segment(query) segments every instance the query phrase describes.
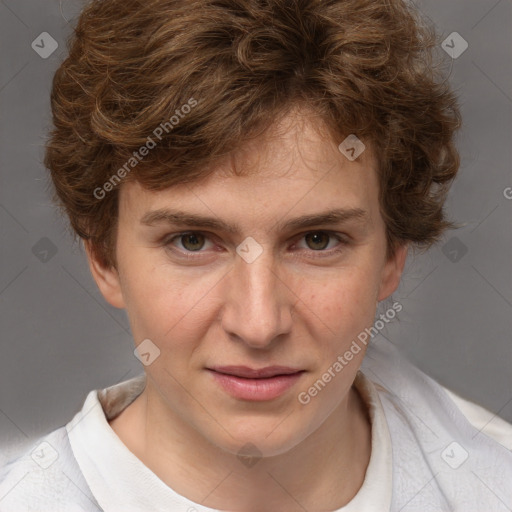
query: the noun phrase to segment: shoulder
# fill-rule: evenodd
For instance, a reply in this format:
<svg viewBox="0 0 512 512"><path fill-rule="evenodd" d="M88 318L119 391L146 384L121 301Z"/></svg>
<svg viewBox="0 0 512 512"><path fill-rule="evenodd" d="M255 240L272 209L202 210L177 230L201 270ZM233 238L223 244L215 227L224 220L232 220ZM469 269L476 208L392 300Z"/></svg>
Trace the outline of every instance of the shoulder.
<svg viewBox="0 0 512 512"><path fill-rule="evenodd" d="M442 387L448 396L473 427L477 429L482 434L494 440L512 452L512 424L506 421L496 414L473 402L463 398L454 392L444 387Z"/></svg>
<svg viewBox="0 0 512 512"><path fill-rule="evenodd" d="M463 430L473 433L478 432L480 437L488 440L491 444L495 442L512 452L512 424L506 421L483 407L464 398L443 386L423 372L402 355L397 347L386 340L379 340L379 342L368 348L369 359L365 359L362 369L376 385L380 396L387 404L387 409L393 408L394 412L402 417L421 416L420 424L427 427L436 427L440 430L453 428L457 433Z"/></svg>
<svg viewBox="0 0 512 512"><path fill-rule="evenodd" d="M365 359L362 369L375 384L385 408L388 418L394 417L405 421L410 429L414 429L418 433L427 433L426 438L439 439L443 434L462 439L472 448L481 448L485 449L489 446L499 446L498 450L512 457L512 425L483 407L463 398L440 384L411 363L394 345L384 339L368 348L369 360Z"/></svg>
<svg viewBox="0 0 512 512"><path fill-rule="evenodd" d="M512 452L509 447L512 441L512 426L483 408L454 395L415 366L399 353L398 349L386 340L380 340L370 347L361 369L374 384L383 407L391 439L393 464L393 480L395 507L398 510L412 499L418 506L417 510L443 510L453 506L458 510L498 510L502 503L495 496L507 497L511 508L510 483L512 479Z"/></svg>
<svg viewBox="0 0 512 512"><path fill-rule="evenodd" d="M61 427L34 442L20 454L0 468L0 511L5 512L33 511L42 512L87 512L100 510L90 492L71 451L68 439L66 427Z"/></svg>

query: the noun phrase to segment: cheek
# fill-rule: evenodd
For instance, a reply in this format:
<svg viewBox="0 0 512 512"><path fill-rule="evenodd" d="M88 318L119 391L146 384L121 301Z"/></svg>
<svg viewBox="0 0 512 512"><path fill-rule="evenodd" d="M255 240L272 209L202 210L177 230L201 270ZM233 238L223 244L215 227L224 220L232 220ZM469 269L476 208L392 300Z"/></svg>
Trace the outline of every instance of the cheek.
<svg viewBox="0 0 512 512"><path fill-rule="evenodd" d="M337 348L341 348L347 344L365 328L372 325L376 309L376 302L377 288L375 276L363 269L352 268L341 270L320 288L316 286L312 287L311 283L303 282L304 290L311 289L309 294L303 293L305 306L310 310L309 316L312 322L322 326L328 333L327 339L334 339L333 345Z"/></svg>
<svg viewBox="0 0 512 512"><path fill-rule="evenodd" d="M141 262L133 261L130 270L127 266L125 276L129 276L123 282L123 293L132 330L137 343L146 338L152 339L159 346L163 347L172 343L174 354L182 347L192 350L214 314L215 288L220 276L205 273L194 275L190 271L181 273L171 270L168 265L145 265Z"/></svg>
<svg viewBox="0 0 512 512"><path fill-rule="evenodd" d="M215 323L222 300L221 293L224 271L194 271L190 268L181 271L164 264L150 267L138 266L138 271L130 274L130 279L124 283L124 292L128 297L126 304L131 327L136 345L148 337L160 348L159 367L163 365L175 374L183 376L197 364L202 341L208 337L208 332ZM152 364L148 370L155 371Z"/></svg>
<svg viewBox="0 0 512 512"><path fill-rule="evenodd" d="M307 327L314 342L315 363L312 369L311 377L305 382L298 399L301 404L306 404L314 414L319 425L347 393L364 358L367 346L361 339L367 340L365 329L373 325L376 308L376 296L375 275L353 267L349 272L341 271L321 288L317 287L307 295L303 311Z"/></svg>

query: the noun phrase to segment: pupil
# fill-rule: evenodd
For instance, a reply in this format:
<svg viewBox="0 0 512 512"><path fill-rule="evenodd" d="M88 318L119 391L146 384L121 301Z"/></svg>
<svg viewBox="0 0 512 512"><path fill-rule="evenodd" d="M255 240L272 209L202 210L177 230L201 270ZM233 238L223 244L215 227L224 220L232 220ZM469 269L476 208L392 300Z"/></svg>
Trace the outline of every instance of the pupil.
<svg viewBox="0 0 512 512"><path fill-rule="evenodd" d="M193 251L200 249L202 245L201 241L198 241L198 236L195 234L188 234L183 237L184 240L183 244L186 249ZM199 245L199 247L190 247L190 245L195 246ZM201 238L201 235L199 235L199 238Z"/></svg>
<svg viewBox="0 0 512 512"><path fill-rule="evenodd" d="M313 233L315 234L310 234L305 236L310 237L310 241L311 239L313 244L320 244L321 247L313 247L313 249L324 249L328 244L328 237L326 233ZM325 243L321 243L322 236Z"/></svg>

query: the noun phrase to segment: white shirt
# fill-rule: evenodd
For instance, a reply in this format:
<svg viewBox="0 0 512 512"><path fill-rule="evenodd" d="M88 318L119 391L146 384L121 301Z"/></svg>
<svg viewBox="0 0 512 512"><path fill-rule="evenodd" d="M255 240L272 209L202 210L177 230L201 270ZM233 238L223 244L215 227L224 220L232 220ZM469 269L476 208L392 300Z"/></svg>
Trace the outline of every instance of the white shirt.
<svg viewBox="0 0 512 512"><path fill-rule="evenodd" d="M428 411L417 396L413 401L417 408L406 406L407 396L419 386L410 375L403 376L407 389L393 393L396 363L405 375L412 371L434 388L433 393L443 393L455 422L468 420L477 427L469 433L474 436L475 460L479 460L476 449L484 442L484 453L497 451L502 470L498 475L483 474L479 466L466 465L468 471L460 481L461 489L473 488L484 475L483 485L490 486L497 496L481 495L486 512L506 510L512 506L512 454L505 449L512 450L512 426L484 409L460 398L440 386L400 357L389 342L380 342L377 348L370 345L365 362L354 383L368 409L372 427L371 456L362 487L351 501L335 512L366 512L448 510L483 511L468 504L479 506L478 500L451 488L460 482L452 477L466 464L466 453L472 454L467 435L450 444L443 440L444 430L454 429L451 421L446 429L441 420L437 432L422 419ZM0 512L33 510L40 512L76 511L135 512L163 511L182 512L211 512L215 510L185 498L164 483L127 448L107 422L130 404L143 390L146 379L143 375L103 390L89 392L82 408L68 424L41 439L23 456L9 464L0 475ZM418 463L423 459L427 460L434 445L439 452L429 464ZM428 397L432 392L420 382L419 393ZM468 472L476 467L476 479ZM506 481L510 473L509 496ZM436 403L428 405L435 412ZM501 445L487 437L494 437Z"/></svg>
<svg viewBox="0 0 512 512"><path fill-rule="evenodd" d="M110 394L126 391L118 397L120 402L131 402L144 388L145 376L141 376L131 381L134 390L131 395L127 394L127 382L99 393L91 392L88 396L82 410L66 427L74 455L96 500L105 512L184 511L211 512L215 510L189 500L181 496L163 482L134 455L124 445L109 425L101 402L107 402ZM354 499L347 505L339 509L339 512L382 511L384 506L389 508L391 497L391 443L382 407L377 392L371 383L361 374L355 384L368 405L372 426L372 453L363 485Z"/></svg>

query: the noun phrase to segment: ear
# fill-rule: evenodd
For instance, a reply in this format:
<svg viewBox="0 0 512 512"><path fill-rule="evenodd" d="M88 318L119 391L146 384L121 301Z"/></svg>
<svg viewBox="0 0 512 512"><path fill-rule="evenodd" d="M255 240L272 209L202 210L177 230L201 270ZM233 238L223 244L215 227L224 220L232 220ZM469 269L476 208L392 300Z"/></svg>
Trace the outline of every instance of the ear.
<svg viewBox="0 0 512 512"><path fill-rule="evenodd" d="M405 264L408 251L408 244L404 244L396 248L396 250L393 256L387 260L382 270L380 287L377 300L380 302L390 296L398 287Z"/></svg>
<svg viewBox="0 0 512 512"><path fill-rule="evenodd" d="M101 293L107 302L113 306L121 309L125 308L125 304L123 296L118 272L115 267L106 267L99 262L93 250L92 249L89 241L84 241L84 245L86 252L90 270L93 277Z"/></svg>

